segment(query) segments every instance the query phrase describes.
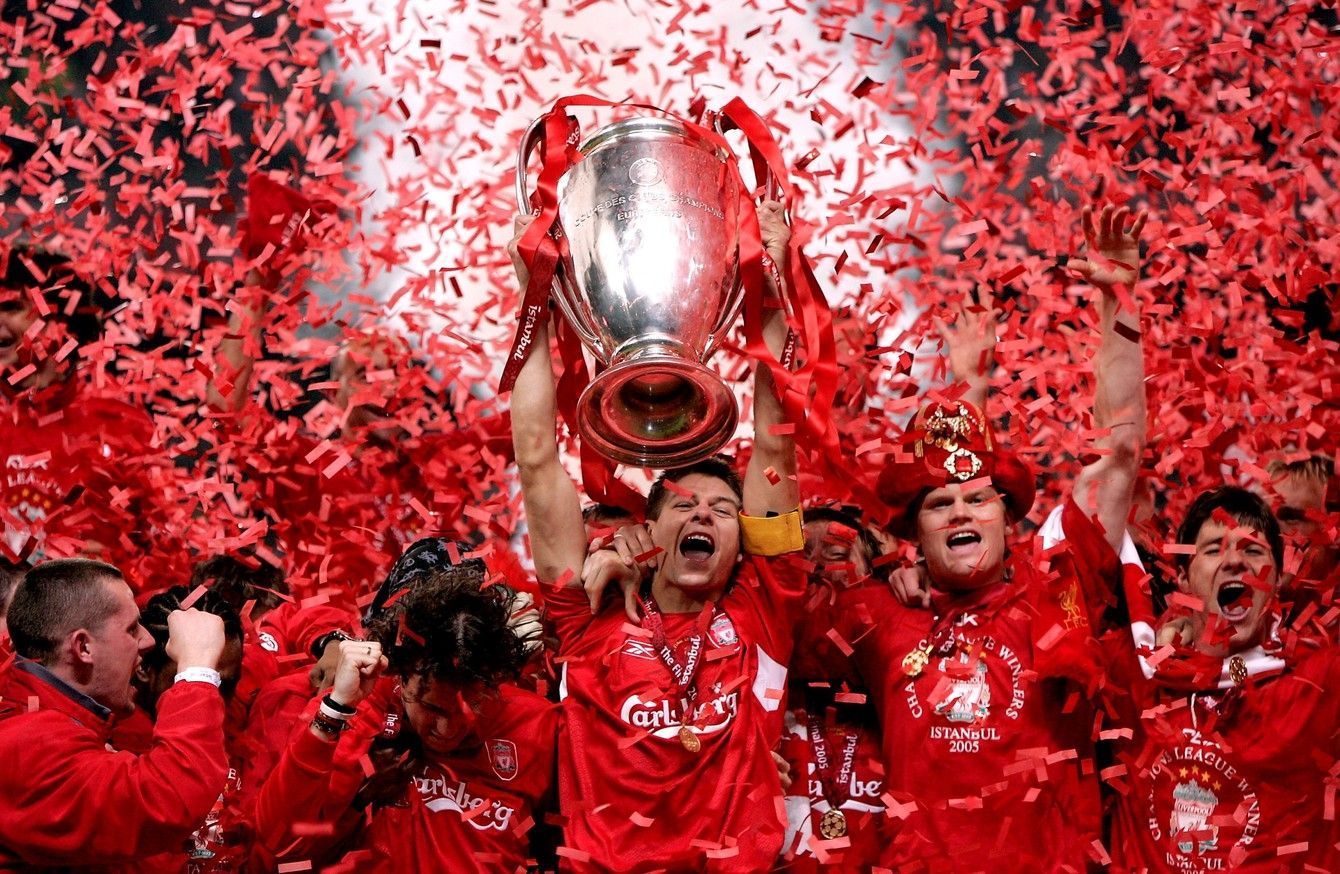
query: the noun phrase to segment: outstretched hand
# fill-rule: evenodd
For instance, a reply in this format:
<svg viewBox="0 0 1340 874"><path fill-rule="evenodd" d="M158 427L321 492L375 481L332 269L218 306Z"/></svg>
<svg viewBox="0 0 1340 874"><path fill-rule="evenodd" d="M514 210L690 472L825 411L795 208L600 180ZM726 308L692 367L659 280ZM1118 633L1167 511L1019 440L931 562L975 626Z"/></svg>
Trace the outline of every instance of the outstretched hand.
<svg viewBox="0 0 1340 874"><path fill-rule="evenodd" d="M933 315L933 323L944 344L947 359L955 378L964 381L989 378L995 365L996 321L998 315L988 289L983 289L985 305L979 304L967 293L958 304L958 315L951 323Z"/></svg>
<svg viewBox="0 0 1340 874"><path fill-rule="evenodd" d="M1089 259L1071 259L1067 266L1075 273L1095 285L1105 288L1121 285L1131 287L1138 280L1140 269L1140 238L1148 216L1144 211L1133 212L1129 207L1113 207L1109 205L1103 208L1095 223L1092 207L1082 209L1081 218ZM1134 216L1129 230L1125 225Z"/></svg>

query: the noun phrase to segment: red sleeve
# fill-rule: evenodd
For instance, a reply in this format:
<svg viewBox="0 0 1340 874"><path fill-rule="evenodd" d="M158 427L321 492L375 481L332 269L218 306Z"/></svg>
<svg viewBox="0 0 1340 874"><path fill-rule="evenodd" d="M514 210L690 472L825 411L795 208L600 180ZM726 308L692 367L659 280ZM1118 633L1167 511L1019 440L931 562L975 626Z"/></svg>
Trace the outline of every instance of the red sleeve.
<svg viewBox="0 0 1340 874"><path fill-rule="evenodd" d="M310 729L310 718L317 708L320 695L308 703L277 766L265 780L256 799L254 818L258 842L268 851L282 858L304 858L317 854L342 836L339 827L351 824L345 817L365 776L361 766L371 744L386 722L386 703L395 683L383 680L374 693L364 700L337 743L317 737ZM307 835L294 835L294 826L312 825L329 826Z"/></svg>
<svg viewBox="0 0 1340 874"><path fill-rule="evenodd" d="M219 796L229 772L223 737L224 705L218 690L207 683L177 683L161 696L152 747L145 755L108 751L96 735L64 715L48 711L13 718L0 727L0 843L28 862L50 864L130 861L177 848L201 824Z"/></svg>
<svg viewBox="0 0 1340 874"><path fill-rule="evenodd" d="M769 651L789 662L789 656L794 644L795 632L801 614L800 610L807 585L807 574L803 566L803 553L793 552L774 557L747 556L738 578L738 584L742 590L747 591L760 614L761 625L768 639L766 644Z"/></svg>
<svg viewBox="0 0 1340 874"><path fill-rule="evenodd" d="M258 623L258 630L272 635L279 646L281 653L310 655L311 646L318 638L335 630L352 632L356 624L355 618L347 611L326 603L304 606L285 602L265 615Z"/></svg>
<svg viewBox="0 0 1340 874"><path fill-rule="evenodd" d="M578 586L551 584L543 587L544 598L542 608L546 622L551 626L558 641L557 655L563 656L593 619L589 602L584 589Z"/></svg>
<svg viewBox="0 0 1340 874"><path fill-rule="evenodd" d="M280 857L307 850L307 839L294 836L294 826L324 822L323 809L330 786L336 743L316 736L306 725L295 735L274 769L262 786L256 800L254 819L257 842L267 850Z"/></svg>
<svg viewBox="0 0 1340 874"><path fill-rule="evenodd" d="M1115 603L1120 591L1120 560L1093 519L1089 518L1072 500L1068 499L1062 504L1060 519L1065 538L1045 550L1043 559L1054 575L1060 575L1078 584L1083 607L1095 632L1103 627L1102 616Z"/></svg>

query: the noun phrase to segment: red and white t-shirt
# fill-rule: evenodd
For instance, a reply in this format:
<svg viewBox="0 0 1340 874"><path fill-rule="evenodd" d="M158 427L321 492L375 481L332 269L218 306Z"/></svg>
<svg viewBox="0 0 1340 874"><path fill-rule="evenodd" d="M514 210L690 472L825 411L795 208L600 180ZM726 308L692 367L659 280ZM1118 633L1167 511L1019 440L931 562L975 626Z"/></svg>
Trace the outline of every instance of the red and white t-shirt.
<svg viewBox="0 0 1340 874"><path fill-rule="evenodd" d="M546 594L546 609L559 640L560 694L566 717L559 752L560 801L565 823L564 866L570 870L597 871L689 870L762 871L771 866L781 851L785 825L781 786L771 752L780 737L793 628L805 581L796 552L777 558L746 557L708 628L690 723L702 748L692 753L679 741L686 701L645 631L630 625L620 606L613 606L593 617L581 588L553 587ZM663 615L666 638L684 660L683 648L699 627L700 613Z"/></svg>
<svg viewBox="0 0 1340 874"><path fill-rule="evenodd" d="M400 695L393 682L386 680L359 706L358 713L337 744L318 738L302 724L256 802L256 823L261 842L282 858L311 858L312 850L327 848L367 819L356 835L357 870L387 872L458 871L524 871L535 812L552 787L559 707L536 695L508 685L500 688L500 700L479 711L474 740L450 755L420 762L400 802L375 808L364 816L349 816L350 804L365 776L362 764L373 741L401 718L395 705ZM315 823L334 824L334 833L305 840L301 835L323 831L309 827Z"/></svg>
<svg viewBox="0 0 1340 874"><path fill-rule="evenodd" d="M1070 866L1080 870L1095 856L1099 830L1098 789L1091 739L1091 710L1080 686L1061 673L1084 677L1095 654L1090 649L1087 592L1109 590L1095 575L1116 572L1116 558L1097 527L1070 503L1063 514L1066 544L1015 548L1006 582L953 599L936 592L931 610L903 608L887 587L867 587L843 596L849 624L844 631L881 713L886 784L891 799L888 840L880 863L888 867L919 865L922 870L1050 871Z"/></svg>

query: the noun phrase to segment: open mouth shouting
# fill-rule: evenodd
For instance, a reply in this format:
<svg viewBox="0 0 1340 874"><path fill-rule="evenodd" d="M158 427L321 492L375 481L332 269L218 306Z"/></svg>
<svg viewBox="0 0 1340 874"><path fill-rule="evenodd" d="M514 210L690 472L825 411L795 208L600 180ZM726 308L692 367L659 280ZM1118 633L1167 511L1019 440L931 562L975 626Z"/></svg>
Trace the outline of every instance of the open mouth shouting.
<svg viewBox="0 0 1340 874"><path fill-rule="evenodd" d="M1222 584L1218 589L1215 596L1220 615L1231 623L1241 622L1249 616L1251 612L1253 599L1251 588L1241 581L1237 580L1230 580Z"/></svg>
<svg viewBox="0 0 1340 874"><path fill-rule="evenodd" d="M681 539L678 549L680 555L688 567L706 567L716 552L716 543L712 535L705 532L692 532L687 534Z"/></svg>
<svg viewBox="0 0 1340 874"><path fill-rule="evenodd" d="M951 532L946 538L945 542L951 555L962 556L970 556L975 554L982 542L982 536L978 531L968 529Z"/></svg>

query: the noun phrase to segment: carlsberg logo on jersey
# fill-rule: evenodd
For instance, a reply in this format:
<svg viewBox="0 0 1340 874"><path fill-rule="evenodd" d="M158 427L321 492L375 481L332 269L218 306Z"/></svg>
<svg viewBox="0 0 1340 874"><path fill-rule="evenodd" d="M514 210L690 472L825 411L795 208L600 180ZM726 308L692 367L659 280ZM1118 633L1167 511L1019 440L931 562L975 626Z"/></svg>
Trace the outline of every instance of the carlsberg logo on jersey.
<svg viewBox="0 0 1340 874"><path fill-rule="evenodd" d="M434 771L426 769L412 779L426 808L434 812L451 811L466 814L486 804L490 807L481 813L463 817L474 828L482 831L492 829L500 831L507 831L516 809L499 801L491 801L485 797L472 794L464 781L456 780L450 785L445 777Z"/></svg>
<svg viewBox="0 0 1340 874"><path fill-rule="evenodd" d="M713 694L692 706L686 697L644 699L635 694L628 697L621 706L620 717L626 724L640 730L649 730L653 736L666 739L677 739L685 710L690 707L690 727L698 735L708 735L720 732L728 727L738 712L739 702L739 691L722 693L720 683L714 685Z"/></svg>

